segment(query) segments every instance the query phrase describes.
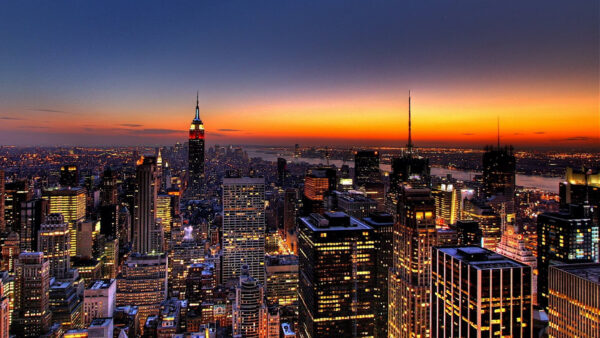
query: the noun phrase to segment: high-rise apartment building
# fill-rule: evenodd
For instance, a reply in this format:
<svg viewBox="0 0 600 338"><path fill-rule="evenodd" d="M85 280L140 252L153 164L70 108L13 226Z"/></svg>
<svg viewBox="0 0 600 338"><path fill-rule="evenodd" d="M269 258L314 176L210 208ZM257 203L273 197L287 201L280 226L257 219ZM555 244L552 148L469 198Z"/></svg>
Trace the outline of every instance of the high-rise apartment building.
<svg viewBox="0 0 600 338"><path fill-rule="evenodd" d="M64 279L69 271L70 267L70 232L68 224L64 220L63 214L49 214L46 218L45 222L41 225L37 250L44 253L44 257L49 260L50 270L50 276L59 279Z"/></svg>
<svg viewBox="0 0 600 338"><path fill-rule="evenodd" d="M13 320L12 324L13 332L21 337L37 337L47 332L50 327L52 314L49 307L50 275L50 270L49 263L41 252L26 252L20 254L15 271L15 308L13 312Z"/></svg>
<svg viewBox="0 0 600 338"><path fill-rule="evenodd" d="M222 280L238 279L242 265L247 265L251 276L264 286L265 226L265 187L264 178L223 178L223 214L222 241L223 245L222 268Z"/></svg>
<svg viewBox="0 0 600 338"><path fill-rule="evenodd" d="M375 261L376 257L375 238L373 229L364 223L343 213L327 212L323 215L315 214L300 218L298 242L299 251L299 324L297 330L299 336L304 338L333 336L348 337L373 337L375 328L374 313L374 298L376 275Z"/></svg>
<svg viewBox="0 0 600 338"><path fill-rule="evenodd" d="M531 295L531 267L524 265L481 247L447 247L434 249L432 257L431 290L431 337L533 337L533 313Z"/></svg>

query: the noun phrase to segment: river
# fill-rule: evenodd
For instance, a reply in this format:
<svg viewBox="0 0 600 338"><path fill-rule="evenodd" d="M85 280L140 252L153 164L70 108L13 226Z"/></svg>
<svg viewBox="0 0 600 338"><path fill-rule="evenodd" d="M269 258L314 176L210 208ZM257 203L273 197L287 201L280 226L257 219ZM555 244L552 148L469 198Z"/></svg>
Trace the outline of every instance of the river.
<svg viewBox="0 0 600 338"><path fill-rule="evenodd" d="M554 193L558 193L559 187L559 183L563 179L558 177L549 177L534 175L528 175L516 174L516 185L526 187L535 188ZM265 152L258 150L248 150L247 152L249 157L259 157L266 161L276 161L279 156L289 161L298 161L316 165L327 163L323 158L306 158L305 157L295 158L291 155L287 154L274 154L270 152ZM470 179L481 172L452 169L437 167L431 167L431 175L442 176L450 174L456 179L465 181ZM341 167L344 163L353 168L354 163L352 161L344 162L341 160L330 160L329 163ZM381 170L390 172L391 166L387 164L380 164Z"/></svg>

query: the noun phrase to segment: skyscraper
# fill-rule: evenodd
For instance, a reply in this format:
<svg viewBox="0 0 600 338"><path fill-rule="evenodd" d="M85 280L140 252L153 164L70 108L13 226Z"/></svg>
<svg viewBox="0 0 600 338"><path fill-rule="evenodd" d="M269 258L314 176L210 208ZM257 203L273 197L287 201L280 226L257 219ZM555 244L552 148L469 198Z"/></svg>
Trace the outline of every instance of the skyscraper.
<svg viewBox="0 0 600 338"><path fill-rule="evenodd" d="M431 337L533 337L533 325L531 293L531 268L488 250L478 247L449 247L445 248L434 248L432 258L431 287Z"/></svg>
<svg viewBox="0 0 600 338"><path fill-rule="evenodd" d="M63 215L65 222L69 223L71 235L71 244L70 248L71 258L77 255L77 223L83 221L86 215L86 190L83 188L62 188L60 189L48 189L43 191L43 198L48 200L49 208L49 213L59 213Z"/></svg>
<svg viewBox="0 0 600 338"><path fill-rule="evenodd" d="M197 103L195 112L195 116L191 124L189 132L189 153L188 157L189 163L189 174L188 188L190 192L189 196L197 196L201 193L202 185L204 178L205 143L204 136L204 126L199 114L199 107L198 96L197 99Z"/></svg>
<svg viewBox="0 0 600 338"><path fill-rule="evenodd" d="M22 202L20 208L20 215L19 219L21 224L19 233L21 251L36 251L38 244L38 233L41 225L44 221L49 212L49 205L48 201L40 199L32 199L25 202Z"/></svg>
<svg viewBox="0 0 600 338"><path fill-rule="evenodd" d="M280 187L285 187L289 174L289 173L287 169L287 160L283 158L277 158L277 185Z"/></svg>
<svg viewBox="0 0 600 338"><path fill-rule="evenodd" d="M393 264L389 277L389 294L388 333L391 337L429 337L431 252L432 247L437 245L437 237L435 219L436 210L434 200L431 196L430 189L422 188L412 188L405 186L400 193L401 199L398 206L399 213L394 228L394 239Z"/></svg>
<svg viewBox="0 0 600 338"><path fill-rule="evenodd" d="M545 308L548 304L548 278L550 265L577 263L593 262L599 257L596 248L598 241L598 225L592 223L590 205L571 205L569 210L553 213L544 213L539 215L537 221L538 243L538 304Z"/></svg>
<svg viewBox="0 0 600 338"><path fill-rule="evenodd" d="M9 338L10 320L10 303L8 295L5 292L3 283L0 283L0 338Z"/></svg>
<svg viewBox="0 0 600 338"><path fill-rule="evenodd" d="M298 242L299 251L299 325L297 331L302 338L338 336L343 337L373 337L375 328L374 313L375 271L375 240L372 228L364 223L341 212L327 212L323 215L315 214L300 218Z"/></svg>
<svg viewBox="0 0 600 338"><path fill-rule="evenodd" d="M163 252L162 232L160 226L156 219L157 195L159 185L158 176L158 171L156 161L156 157L144 157L143 155L137 163L136 176L136 184L134 198L134 218L133 235L134 251L143 254L155 252L156 253Z"/></svg>
<svg viewBox="0 0 600 338"><path fill-rule="evenodd" d="M38 251L43 252L45 257L48 259L50 267L50 276L59 279L64 279L70 268L70 233L68 224L64 221L64 217L60 214L51 214L46 217L45 221L41 226L39 233Z"/></svg>
<svg viewBox="0 0 600 338"><path fill-rule="evenodd" d="M486 147L483 157L483 190L486 198L494 200L491 203L500 204L504 204L507 213L514 213L514 204L516 180L516 160L514 155L512 146L508 146L501 148L498 140L498 147L496 148L490 146Z"/></svg>
<svg viewBox="0 0 600 338"><path fill-rule="evenodd" d="M239 281L236 287L236 297L233 306L233 315L232 319L233 327L233 334L241 337L250 338L258 338L263 337L260 333L261 321L264 304L264 290L262 285L258 283L256 279L250 276L248 266L243 265L239 274Z"/></svg>
<svg viewBox="0 0 600 338"><path fill-rule="evenodd" d="M598 296L600 292L600 264L593 263L585 264L572 264L552 266L549 270L549 286L548 317L549 321L548 332L549 337L600 337L600 300Z"/></svg>
<svg viewBox="0 0 600 338"><path fill-rule="evenodd" d="M49 263L41 252L28 252L19 254L19 259L16 265L15 273L16 277L15 286L15 308L13 312L13 325L14 333L22 337L37 337L48 331L50 327L52 314L49 307L49 296L50 282Z"/></svg>
<svg viewBox="0 0 600 338"><path fill-rule="evenodd" d="M265 242L265 187L264 178L223 178L223 218L222 237L223 249L222 280L226 281L232 278L238 279L242 265L247 265L251 276L256 279L259 283L264 284L265 274L264 270Z"/></svg>
<svg viewBox="0 0 600 338"><path fill-rule="evenodd" d="M367 183L377 183L381 181L381 175L379 165L380 160L378 151L362 150L364 151L355 151L355 185L358 187L364 186Z"/></svg>

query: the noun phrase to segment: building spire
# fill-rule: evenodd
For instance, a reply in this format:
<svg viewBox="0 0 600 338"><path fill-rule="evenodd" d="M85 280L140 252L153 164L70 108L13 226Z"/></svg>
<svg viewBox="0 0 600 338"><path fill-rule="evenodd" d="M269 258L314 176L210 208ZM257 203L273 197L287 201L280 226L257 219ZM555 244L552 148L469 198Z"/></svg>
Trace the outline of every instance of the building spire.
<svg viewBox="0 0 600 338"><path fill-rule="evenodd" d="M408 137L407 152L410 154L412 154L412 147L413 149L411 130L412 129L411 122L411 100L410 91L409 89L408 104Z"/></svg>
<svg viewBox="0 0 600 338"><path fill-rule="evenodd" d="M195 120L200 120L199 111L199 93L197 90L197 101L195 115Z"/></svg>

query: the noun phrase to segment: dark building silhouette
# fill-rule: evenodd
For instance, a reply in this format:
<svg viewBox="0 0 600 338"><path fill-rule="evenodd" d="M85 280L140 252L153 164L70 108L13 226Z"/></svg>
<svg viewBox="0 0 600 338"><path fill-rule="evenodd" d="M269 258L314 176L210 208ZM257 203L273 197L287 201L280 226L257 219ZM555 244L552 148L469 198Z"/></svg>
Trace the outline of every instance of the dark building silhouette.
<svg viewBox="0 0 600 338"><path fill-rule="evenodd" d="M516 162L512 146L507 146L502 148L499 146L495 148L488 145L483 156L483 173L484 193L486 198L490 198L497 195L501 195L508 199L514 199L516 180Z"/></svg>
<svg viewBox="0 0 600 338"><path fill-rule="evenodd" d="M381 181L381 176L380 172L379 165L380 160L378 151L372 151L364 150L355 152L355 185L358 187L364 186L367 183L377 183Z"/></svg>
<svg viewBox="0 0 600 338"><path fill-rule="evenodd" d="M63 165L60 169L60 173L59 184L64 187L75 187L79 185L79 172L78 167L74 164L69 164L67 165Z"/></svg>
<svg viewBox="0 0 600 338"><path fill-rule="evenodd" d="M289 175L289 173L287 169L287 160L283 158L277 158L277 185L280 187L285 187L287 183Z"/></svg>

